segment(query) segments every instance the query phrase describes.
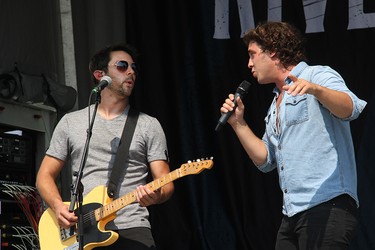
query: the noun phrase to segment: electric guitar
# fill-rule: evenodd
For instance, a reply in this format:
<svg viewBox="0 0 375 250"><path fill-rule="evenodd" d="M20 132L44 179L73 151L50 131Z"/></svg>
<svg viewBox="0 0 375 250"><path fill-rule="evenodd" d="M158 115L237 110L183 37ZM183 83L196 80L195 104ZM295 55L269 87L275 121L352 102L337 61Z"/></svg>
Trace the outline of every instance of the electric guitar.
<svg viewBox="0 0 375 250"><path fill-rule="evenodd" d="M128 205L136 201L136 195L135 190L113 201L107 194L107 188L104 186L98 186L91 191L84 197L82 209L83 213L83 250L90 250L96 247L101 247L113 244L118 238L118 234L113 231L105 231L106 224L116 218L116 212ZM79 238L77 225L67 229L61 228L58 224L55 214L49 207L42 215L39 222L39 241L41 250L79 250ZM212 158L208 160L199 160L183 164L177 169L164 176L146 184L151 190L156 190L169 183L186 175L197 174L201 172L205 169L210 169L213 165Z"/></svg>

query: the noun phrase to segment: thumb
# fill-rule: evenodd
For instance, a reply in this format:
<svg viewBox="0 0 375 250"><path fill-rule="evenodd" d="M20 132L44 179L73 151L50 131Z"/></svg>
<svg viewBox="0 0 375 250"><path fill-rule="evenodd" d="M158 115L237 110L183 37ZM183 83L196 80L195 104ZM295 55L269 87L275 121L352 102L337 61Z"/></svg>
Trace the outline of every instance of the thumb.
<svg viewBox="0 0 375 250"><path fill-rule="evenodd" d="M241 110L245 109L244 108L244 105L242 100L239 96L236 101L237 107L238 108Z"/></svg>

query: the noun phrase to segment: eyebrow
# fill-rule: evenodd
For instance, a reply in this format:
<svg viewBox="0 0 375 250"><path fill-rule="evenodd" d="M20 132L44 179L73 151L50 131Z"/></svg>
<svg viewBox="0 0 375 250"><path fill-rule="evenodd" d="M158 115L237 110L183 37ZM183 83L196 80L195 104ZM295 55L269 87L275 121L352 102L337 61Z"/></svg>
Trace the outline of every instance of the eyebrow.
<svg viewBox="0 0 375 250"><path fill-rule="evenodd" d="M258 52L253 49L248 49L248 53L256 53Z"/></svg>

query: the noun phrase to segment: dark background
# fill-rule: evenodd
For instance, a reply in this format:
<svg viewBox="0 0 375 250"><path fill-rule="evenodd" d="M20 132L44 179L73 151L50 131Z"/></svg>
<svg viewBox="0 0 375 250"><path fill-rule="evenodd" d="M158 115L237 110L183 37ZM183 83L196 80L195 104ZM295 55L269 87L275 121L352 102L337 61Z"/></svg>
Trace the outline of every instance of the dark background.
<svg viewBox="0 0 375 250"><path fill-rule="evenodd" d="M214 156L214 168L175 181L175 194L167 203L150 207L154 235L159 249L266 250L273 249L277 230L280 222L282 200L276 171L266 174L259 172L248 158L231 128L227 124L219 133L213 131L220 116L219 108L229 93L233 93L242 80L253 82L245 102L247 121L257 135L262 136L264 129L263 119L272 99L272 86L259 86L250 74L246 49L240 37L240 27L236 1L229 1L230 11L230 39L213 39L214 29L214 0L172 0L166 1L135 0L71 1L72 7L78 91L78 108L86 107L91 87L87 61L95 51L108 44L126 41L136 47L140 54L140 73L131 103L142 111L158 118L164 129L168 140L171 170L176 169L189 160ZM350 249L375 249L374 230L375 221L374 186L374 136L373 125L375 120L374 61L375 28L347 30L348 18L348 0L327 0L324 24L326 32L306 34L309 64L329 65L342 75L350 89L368 104L361 116L351 124L357 159L358 187L360 202L360 227ZM2 0L0 4L0 72L11 70L16 60L22 70L34 74L44 73L59 80L63 71L59 33L58 8L49 0L20 1ZM303 31L306 27L301 0L282 1L282 19L293 23ZM267 20L267 1L252 0L255 23ZM374 2L364 0L365 12L375 12Z"/></svg>

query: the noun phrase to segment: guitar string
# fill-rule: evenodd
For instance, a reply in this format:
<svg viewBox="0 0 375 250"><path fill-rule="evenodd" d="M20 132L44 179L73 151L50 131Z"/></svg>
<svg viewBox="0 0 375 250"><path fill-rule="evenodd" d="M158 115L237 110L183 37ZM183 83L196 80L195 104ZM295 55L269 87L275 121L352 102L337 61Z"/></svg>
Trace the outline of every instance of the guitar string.
<svg viewBox="0 0 375 250"><path fill-rule="evenodd" d="M93 219L95 219L96 221L95 215L95 211L98 209L102 210L100 212L101 216L105 210L103 210L104 207L108 205L109 204L102 206L101 207L94 210L89 211L89 212L84 214L83 217L83 223L85 223L89 222ZM121 199L122 199L126 196L127 199L129 194L130 195L134 193L135 192L132 192L120 198ZM159 184L159 186L163 186L161 185ZM167 183L169 183L168 180ZM166 181L165 179L164 182ZM156 184L155 182L154 184Z"/></svg>

